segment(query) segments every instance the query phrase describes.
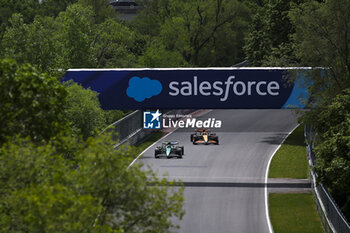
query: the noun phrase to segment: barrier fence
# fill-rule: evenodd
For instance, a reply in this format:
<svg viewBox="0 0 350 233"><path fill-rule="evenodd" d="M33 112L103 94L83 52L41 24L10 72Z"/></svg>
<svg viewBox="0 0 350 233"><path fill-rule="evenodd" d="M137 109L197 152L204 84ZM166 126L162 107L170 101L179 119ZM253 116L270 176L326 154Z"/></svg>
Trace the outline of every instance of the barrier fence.
<svg viewBox="0 0 350 233"><path fill-rule="evenodd" d="M315 139L311 126L305 126L305 137L307 144L307 151L309 160L310 170L310 178L315 199L317 209L320 214L321 219L326 233L332 232L339 233L350 233L350 224L349 224L329 192L326 187L321 184L316 184L317 174L311 168L316 165L317 162L316 155L313 149L313 143Z"/></svg>

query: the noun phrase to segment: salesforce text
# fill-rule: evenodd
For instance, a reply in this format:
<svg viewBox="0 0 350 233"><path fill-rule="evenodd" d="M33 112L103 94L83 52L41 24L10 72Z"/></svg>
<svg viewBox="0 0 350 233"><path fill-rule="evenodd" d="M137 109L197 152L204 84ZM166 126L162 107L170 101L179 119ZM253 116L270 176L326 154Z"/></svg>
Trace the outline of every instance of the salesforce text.
<svg viewBox="0 0 350 233"><path fill-rule="evenodd" d="M193 76L193 83L186 81L181 82L173 81L169 83L169 87L171 91L168 93L172 96L176 96L180 94L184 96L200 95L204 96L208 96L212 95L217 96L221 96L220 101L226 101L228 98L231 85L233 94L237 96L248 95L252 95L252 93L256 93L261 96L271 95L272 96L278 96L280 88L279 83L275 81L257 81L249 81L245 82L241 81L234 81L235 76L229 76L225 82L220 81L216 81L212 83L205 81L198 83L197 76Z"/></svg>

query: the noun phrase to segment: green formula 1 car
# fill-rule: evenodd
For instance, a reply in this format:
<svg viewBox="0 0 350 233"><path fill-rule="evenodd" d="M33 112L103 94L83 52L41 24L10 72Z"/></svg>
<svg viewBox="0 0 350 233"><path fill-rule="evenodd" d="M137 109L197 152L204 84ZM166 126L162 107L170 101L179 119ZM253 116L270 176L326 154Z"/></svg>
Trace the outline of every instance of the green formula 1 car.
<svg viewBox="0 0 350 233"><path fill-rule="evenodd" d="M174 157L181 158L184 154L184 147L179 145L179 143L175 141L166 141L162 143L162 145L156 147L155 150L155 158L158 158L162 156L166 156L166 158L170 158Z"/></svg>

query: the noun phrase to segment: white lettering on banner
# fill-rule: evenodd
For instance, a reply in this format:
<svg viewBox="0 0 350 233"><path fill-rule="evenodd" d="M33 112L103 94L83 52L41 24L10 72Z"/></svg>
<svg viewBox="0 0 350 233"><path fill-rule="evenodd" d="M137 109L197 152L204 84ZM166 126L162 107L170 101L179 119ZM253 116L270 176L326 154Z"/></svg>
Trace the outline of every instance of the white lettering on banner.
<svg viewBox="0 0 350 233"><path fill-rule="evenodd" d="M255 93L261 96L267 96L265 95L275 96L279 95L280 86L278 82L274 81L234 81L235 76L229 76L225 82L220 81L216 81L212 83L205 81L199 82L197 76L193 76L193 82L187 81L179 82L175 81L169 82L169 95L174 96L182 95L183 96L195 96L199 95L206 96L210 96L212 95L221 97L220 102L227 101L232 90L233 95L238 96L248 95L249 96Z"/></svg>
<svg viewBox="0 0 350 233"><path fill-rule="evenodd" d="M194 118L192 119L187 119L186 126L186 128L191 128L189 127L194 128L195 128L196 119Z"/></svg>
<svg viewBox="0 0 350 233"><path fill-rule="evenodd" d="M184 128L221 128L222 124L222 122L221 120L217 120L214 118L209 118L206 120L198 120L195 118L188 119L182 120L173 120L169 118L163 118L163 128L170 128L172 127L177 128L175 127Z"/></svg>

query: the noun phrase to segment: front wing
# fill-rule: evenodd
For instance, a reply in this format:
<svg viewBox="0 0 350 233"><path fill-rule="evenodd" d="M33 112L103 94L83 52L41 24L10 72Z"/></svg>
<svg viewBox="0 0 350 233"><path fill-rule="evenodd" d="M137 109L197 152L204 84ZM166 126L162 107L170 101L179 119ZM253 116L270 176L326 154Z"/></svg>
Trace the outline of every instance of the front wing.
<svg viewBox="0 0 350 233"><path fill-rule="evenodd" d="M200 139L194 139L193 144L207 144L205 145L210 144L218 144L218 139L210 139L207 141L204 140L204 139L198 138Z"/></svg>

